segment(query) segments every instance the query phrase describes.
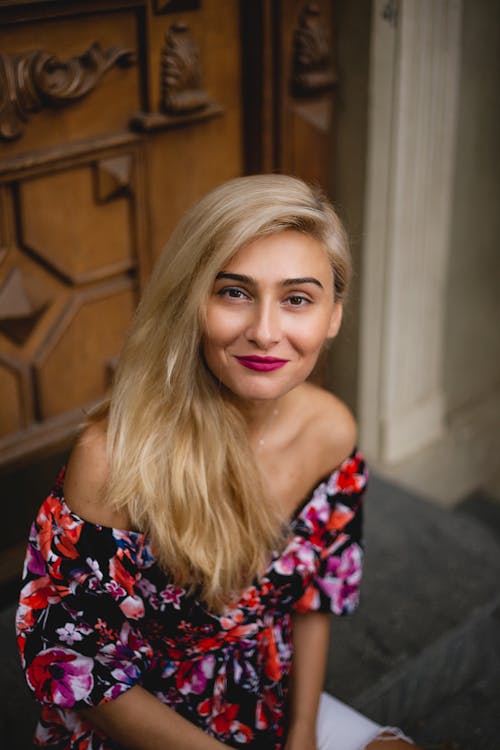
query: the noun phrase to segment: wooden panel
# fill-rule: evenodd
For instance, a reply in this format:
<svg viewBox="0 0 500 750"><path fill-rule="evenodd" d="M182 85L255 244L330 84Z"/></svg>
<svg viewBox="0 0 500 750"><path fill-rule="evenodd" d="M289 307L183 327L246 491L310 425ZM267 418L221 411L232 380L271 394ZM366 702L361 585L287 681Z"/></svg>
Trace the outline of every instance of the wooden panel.
<svg viewBox="0 0 500 750"><path fill-rule="evenodd" d="M286 159L287 171L299 175L308 182L317 183L325 187L329 187L330 175L330 164L329 157L331 146L332 110L333 106L332 97L327 95L318 97L311 101L295 102L290 103L290 112L289 123L292 136L291 150Z"/></svg>
<svg viewBox="0 0 500 750"><path fill-rule="evenodd" d="M36 261L23 253L18 244L10 247L4 262L0 267L0 307L1 311L0 332L0 349L14 361L27 364L43 341L69 297L70 291L64 283ZM27 310L23 310L23 304L11 309L12 292L8 288L14 285L14 295L18 303L23 303L19 298L33 299L34 310L32 314Z"/></svg>
<svg viewBox="0 0 500 750"><path fill-rule="evenodd" d="M242 139L240 34L238 4L232 0L203 0L199 13L158 15L152 18L150 35L151 77L150 84L153 104L157 110L160 106L161 96L160 79L162 47L165 33L171 25L182 20L186 22L199 46L203 84L210 98L224 107L223 117L203 123L189 125L157 136L148 142L148 149L151 191L150 201L153 254L157 255L183 212L197 199L217 184L243 173Z"/></svg>
<svg viewBox="0 0 500 750"><path fill-rule="evenodd" d="M217 120L198 131L177 130L165 137L159 138L154 147L154 158L150 164L150 172L155 184L155 190L151 197L151 210L153 251L157 256L182 214L199 198L217 184L239 174L232 161L221 158L219 152L210 148L212 133L217 127ZM189 180L175 180L173 176L189 170ZM215 138L219 139L219 134L215 132Z"/></svg>
<svg viewBox="0 0 500 750"><path fill-rule="evenodd" d="M23 391L20 370L10 366L4 358L0 358L0 388L1 398L0 421L0 437L24 428L25 424L23 412Z"/></svg>
<svg viewBox="0 0 500 750"><path fill-rule="evenodd" d="M132 283L125 280L121 280L80 293L75 297L38 355L34 364L38 417L42 420L50 418L76 407L95 401L102 395L110 384L112 361L117 355L137 302Z"/></svg>
<svg viewBox="0 0 500 750"><path fill-rule="evenodd" d="M304 0L257 0L244 5L243 41L245 52L245 73L248 79L245 88L245 162L250 172L278 171L299 176L310 182L318 183L328 190L330 180L334 93L335 87L334 50L332 46L332 4L326 0L311 3Z"/></svg>
<svg viewBox="0 0 500 750"><path fill-rule="evenodd" d="M143 154L135 136L116 139L116 146L104 139L102 148L82 147L46 152L46 159L38 164L30 158L4 161L6 183L0 187L0 212L6 229L0 233L4 249L3 260L0 264L0 368L5 395L13 390L11 373L15 373L20 411L6 414L0 429L0 464L16 461L24 449L27 454L42 446L51 446L74 431L75 424L81 421L83 406L102 397L138 297L137 264L143 277L149 266ZM78 353L83 354L83 367Z"/></svg>
<svg viewBox="0 0 500 750"><path fill-rule="evenodd" d="M29 150L45 148L87 138L99 133L111 132L126 128L131 114L141 109L140 78L140 67L136 63L130 67L112 66L97 82L92 91L78 101L61 106L43 106L40 111L29 115L22 134L16 141L0 141L0 156L4 157ZM137 16L132 10L117 13L107 13L49 20L40 20L0 27L0 49L4 55L11 56L38 50L52 54L60 61L66 61L87 51L97 41L104 51L112 47L131 50L137 55Z"/></svg>
<svg viewBox="0 0 500 750"><path fill-rule="evenodd" d="M22 244L45 260L67 278L80 282L96 276L109 275L130 267L134 261L131 239L128 200L124 197L117 197L102 204L97 203L96 171L90 166L23 181L19 187L22 235Z"/></svg>
<svg viewBox="0 0 500 750"><path fill-rule="evenodd" d="M332 138L333 87L335 78L333 66L332 29L332 4L326 0L319 0L313 3L302 0L283 0L282 5L280 23L281 30L280 43L279 124L280 136L278 145L280 170L298 175L328 188L330 179L330 145Z"/></svg>

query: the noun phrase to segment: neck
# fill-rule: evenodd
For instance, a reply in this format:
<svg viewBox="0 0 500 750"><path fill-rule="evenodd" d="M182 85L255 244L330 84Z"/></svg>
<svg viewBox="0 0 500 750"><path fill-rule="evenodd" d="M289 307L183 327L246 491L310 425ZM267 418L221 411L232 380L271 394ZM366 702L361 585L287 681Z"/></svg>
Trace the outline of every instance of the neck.
<svg viewBox="0 0 500 750"><path fill-rule="evenodd" d="M241 400L234 397L229 398L243 416L247 425L247 429L250 442L256 446L262 444L277 418L283 410L285 397L269 400Z"/></svg>

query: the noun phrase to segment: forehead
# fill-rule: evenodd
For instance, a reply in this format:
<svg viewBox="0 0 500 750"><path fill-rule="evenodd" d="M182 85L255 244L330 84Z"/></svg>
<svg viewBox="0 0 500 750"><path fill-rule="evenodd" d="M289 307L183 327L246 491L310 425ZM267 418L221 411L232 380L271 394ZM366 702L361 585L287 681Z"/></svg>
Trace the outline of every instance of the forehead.
<svg viewBox="0 0 500 750"><path fill-rule="evenodd" d="M278 276L282 278L317 275L332 277L332 269L327 251L323 244L313 237L295 230L287 230L269 235L257 238L241 248L225 262L221 270L239 272L251 276L258 276L264 273L267 276Z"/></svg>

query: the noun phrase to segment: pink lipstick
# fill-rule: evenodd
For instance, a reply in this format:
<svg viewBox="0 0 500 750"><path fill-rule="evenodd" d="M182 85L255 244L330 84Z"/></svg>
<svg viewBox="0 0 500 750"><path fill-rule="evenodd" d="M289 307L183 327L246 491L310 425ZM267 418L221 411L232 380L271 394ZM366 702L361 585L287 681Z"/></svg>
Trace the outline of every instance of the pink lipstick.
<svg viewBox="0 0 500 750"><path fill-rule="evenodd" d="M287 359L279 359L276 357L259 357L255 355L251 355L247 357L236 357L239 363L249 370L257 370L257 372L270 372L273 370L279 370L280 367L284 367L288 361Z"/></svg>
<svg viewBox="0 0 500 750"><path fill-rule="evenodd" d="M236 359L245 367L252 370L264 372L272 371L281 368L286 364L288 360L271 357L264 357L253 355L247 356L236 356Z"/></svg>

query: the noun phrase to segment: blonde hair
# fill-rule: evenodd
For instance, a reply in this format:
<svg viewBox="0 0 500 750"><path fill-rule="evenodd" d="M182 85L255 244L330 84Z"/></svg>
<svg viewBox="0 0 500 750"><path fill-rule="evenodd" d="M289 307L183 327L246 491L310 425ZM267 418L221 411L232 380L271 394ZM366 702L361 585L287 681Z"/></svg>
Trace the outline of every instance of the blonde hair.
<svg viewBox="0 0 500 750"><path fill-rule="evenodd" d="M108 443L110 466L107 500L115 509L126 510L133 526L149 534L158 563L180 585L192 591L213 610L219 610L264 569L272 550L281 546L284 532L284 519L265 494L240 412L224 398L217 382L201 360L200 347L203 312L217 273L236 251L257 237L291 229L309 234L324 244L333 268L336 300L344 296L350 273L350 258L344 231L338 217L323 196L298 179L280 175L258 175L231 180L211 191L184 215L160 257L139 306L119 361L109 407Z"/></svg>

